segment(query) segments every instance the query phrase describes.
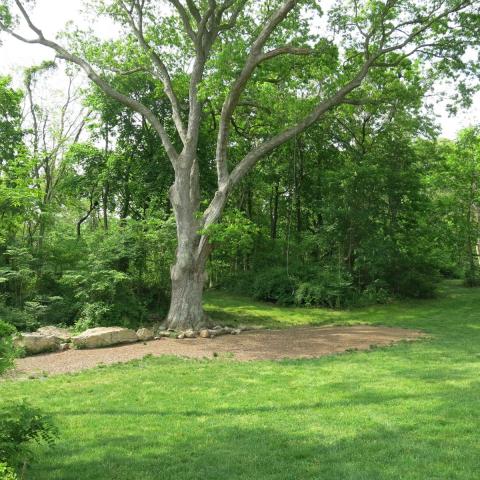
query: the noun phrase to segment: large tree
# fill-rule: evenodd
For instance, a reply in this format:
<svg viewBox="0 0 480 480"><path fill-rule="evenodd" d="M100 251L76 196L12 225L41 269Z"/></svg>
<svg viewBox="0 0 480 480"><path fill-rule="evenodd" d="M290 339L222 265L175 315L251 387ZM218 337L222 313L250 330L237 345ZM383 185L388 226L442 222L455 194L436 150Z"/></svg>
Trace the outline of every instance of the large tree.
<svg viewBox="0 0 480 480"><path fill-rule="evenodd" d="M480 0L398 0L340 1L332 10L326 22L321 18L320 2L312 0L164 0L101 0L96 3L100 12L108 15L124 28L125 40L96 48L80 34L71 35L70 47L48 38L30 17L29 2L20 0L0 0L0 28L22 42L42 45L54 50L59 58L77 65L106 94L146 119L160 138L174 171L175 179L170 191L170 199L176 219L178 244L175 264L171 268L172 292L168 326L180 329L199 326L206 319L202 307L202 293L205 280L205 265L212 248L208 238L209 227L218 221L232 191L259 160L323 118L326 113L345 103L357 104L382 100L382 94L369 88L369 73L381 69L393 71L400 75L413 59L421 59L431 72L453 75L456 71L467 67L462 59L468 45L478 44ZM303 99L297 117L283 124L279 123L238 160L232 153L238 148L231 135L232 124L242 108L253 100L249 95L261 81L275 86L270 97L263 100L272 105L276 91ZM168 113L159 114L155 108L140 101L136 95L124 93L112 79L114 75L130 74L147 69L155 79L159 96L166 97L171 105ZM217 173L217 187L212 199L202 203L200 178L199 139L204 122L211 122L211 114L215 117L216 146L214 158L205 159L215 164ZM282 82L271 65L292 69L290 80ZM33 36L26 36L18 26L20 21L25 22ZM282 113L282 104L277 104L276 109ZM315 29L323 33L314 36Z"/></svg>

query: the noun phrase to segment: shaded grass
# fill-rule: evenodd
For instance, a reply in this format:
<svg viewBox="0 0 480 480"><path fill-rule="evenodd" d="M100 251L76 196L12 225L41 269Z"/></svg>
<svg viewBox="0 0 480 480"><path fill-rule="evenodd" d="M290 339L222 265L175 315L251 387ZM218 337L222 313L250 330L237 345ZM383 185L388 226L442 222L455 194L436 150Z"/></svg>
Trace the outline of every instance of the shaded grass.
<svg viewBox="0 0 480 480"><path fill-rule="evenodd" d="M463 288L453 283L446 285L438 299L419 302L401 302L390 305L349 311L279 308L221 294L208 294L207 309L238 323L282 328L291 325L370 323L421 329L432 334L431 340L311 360L238 363L228 359L188 360L167 357L151 358L76 374L19 382L8 381L0 384L0 397L11 399L27 398L54 416L63 434L54 450L37 449L37 460L28 473L28 478L53 480L102 479L333 479L476 479L480 470L480 290Z"/></svg>

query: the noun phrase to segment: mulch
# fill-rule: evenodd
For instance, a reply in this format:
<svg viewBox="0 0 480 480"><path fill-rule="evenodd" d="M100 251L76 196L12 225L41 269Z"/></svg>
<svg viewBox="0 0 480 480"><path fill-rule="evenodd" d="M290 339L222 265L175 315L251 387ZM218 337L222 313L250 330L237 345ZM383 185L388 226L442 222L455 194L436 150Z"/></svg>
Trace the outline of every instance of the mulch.
<svg viewBox="0 0 480 480"><path fill-rule="evenodd" d="M144 358L145 355L163 356L168 355L191 358L213 358L219 356L227 356L238 361L295 359L313 358L355 350L365 350L375 346L386 346L404 340L410 341L419 339L426 336L419 331L396 328L359 325L349 326L300 327L278 330L256 330L243 332L239 335L227 335L209 339L174 339L166 338L150 341L91 350L71 350L28 357L17 360L15 374L19 376L54 375L80 371L104 364L110 364Z"/></svg>

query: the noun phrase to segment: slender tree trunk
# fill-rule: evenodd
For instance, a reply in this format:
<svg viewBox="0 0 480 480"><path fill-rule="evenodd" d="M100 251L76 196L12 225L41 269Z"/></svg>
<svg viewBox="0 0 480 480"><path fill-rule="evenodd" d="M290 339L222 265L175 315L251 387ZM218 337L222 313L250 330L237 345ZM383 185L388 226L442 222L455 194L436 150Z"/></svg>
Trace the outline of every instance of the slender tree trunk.
<svg viewBox="0 0 480 480"><path fill-rule="evenodd" d="M102 190L102 199L103 221L103 227L106 232L108 229L108 205L109 189L110 187L107 179ZM105 145L104 147L105 165L108 165L109 145L109 126L107 123L105 133Z"/></svg>
<svg viewBox="0 0 480 480"><path fill-rule="evenodd" d="M103 222L103 227L105 231L107 231L109 226L108 219L108 207L109 187L109 183L107 182L103 190L102 195L102 200Z"/></svg>
<svg viewBox="0 0 480 480"><path fill-rule="evenodd" d="M479 236L480 218L480 206L476 205L475 203L474 208L476 220L476 247L475 245L478 267L480 267L480 240Z"/></svg>
<svg viewBox="0 0 480 480"><path fill-rule="evenodd" d="M277 226L278 220L279 198L279 185L278 180L274 187L273 196L273 208L271 214L271 239L274 240L277 238Z"/></svg>
<svg viewBox="0 0 480 480"><path fill-rule="evenodd" d="M301 237L303 227L302 216L302 185L304 177L303 147L303 145L299 140L298 145L298 155L299 153L298 164L295 170L295 195L296 217L296 226L297 240Z"/></svg>

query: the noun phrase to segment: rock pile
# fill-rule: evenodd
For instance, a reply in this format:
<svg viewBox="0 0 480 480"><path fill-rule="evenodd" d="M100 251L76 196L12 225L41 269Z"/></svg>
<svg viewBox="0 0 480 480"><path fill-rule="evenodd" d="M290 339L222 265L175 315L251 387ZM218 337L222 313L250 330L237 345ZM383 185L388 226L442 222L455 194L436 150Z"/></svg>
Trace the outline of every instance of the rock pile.
<svg viewBox="0 0 480 480"><path fill-rule="evenodd" d="M148 328L141 328L136 331L121 327L98 327L89 329L74 337L69 330L53 326L45 326L32 333L19 333L14 340L16 346L23 349L27 355L67 350L71 347L83 349L98 348L140 341L158 340L165 337L180 339L211 338L229 334L239 334L245 329L218 326L196 330L176 331L172 329L159 328L155 331Z"/></svg>
<svg viewBox="0 0 480 480"><path fill-rule="evenodd" d="M244 329L240 328L224 327L220 326L216 326L212 328L205 328L198 331L190 330L182 331L177 333L175 338L179 339L190 338L213 338L218 336L231 334L236 335L240 334Z"/></svg>

